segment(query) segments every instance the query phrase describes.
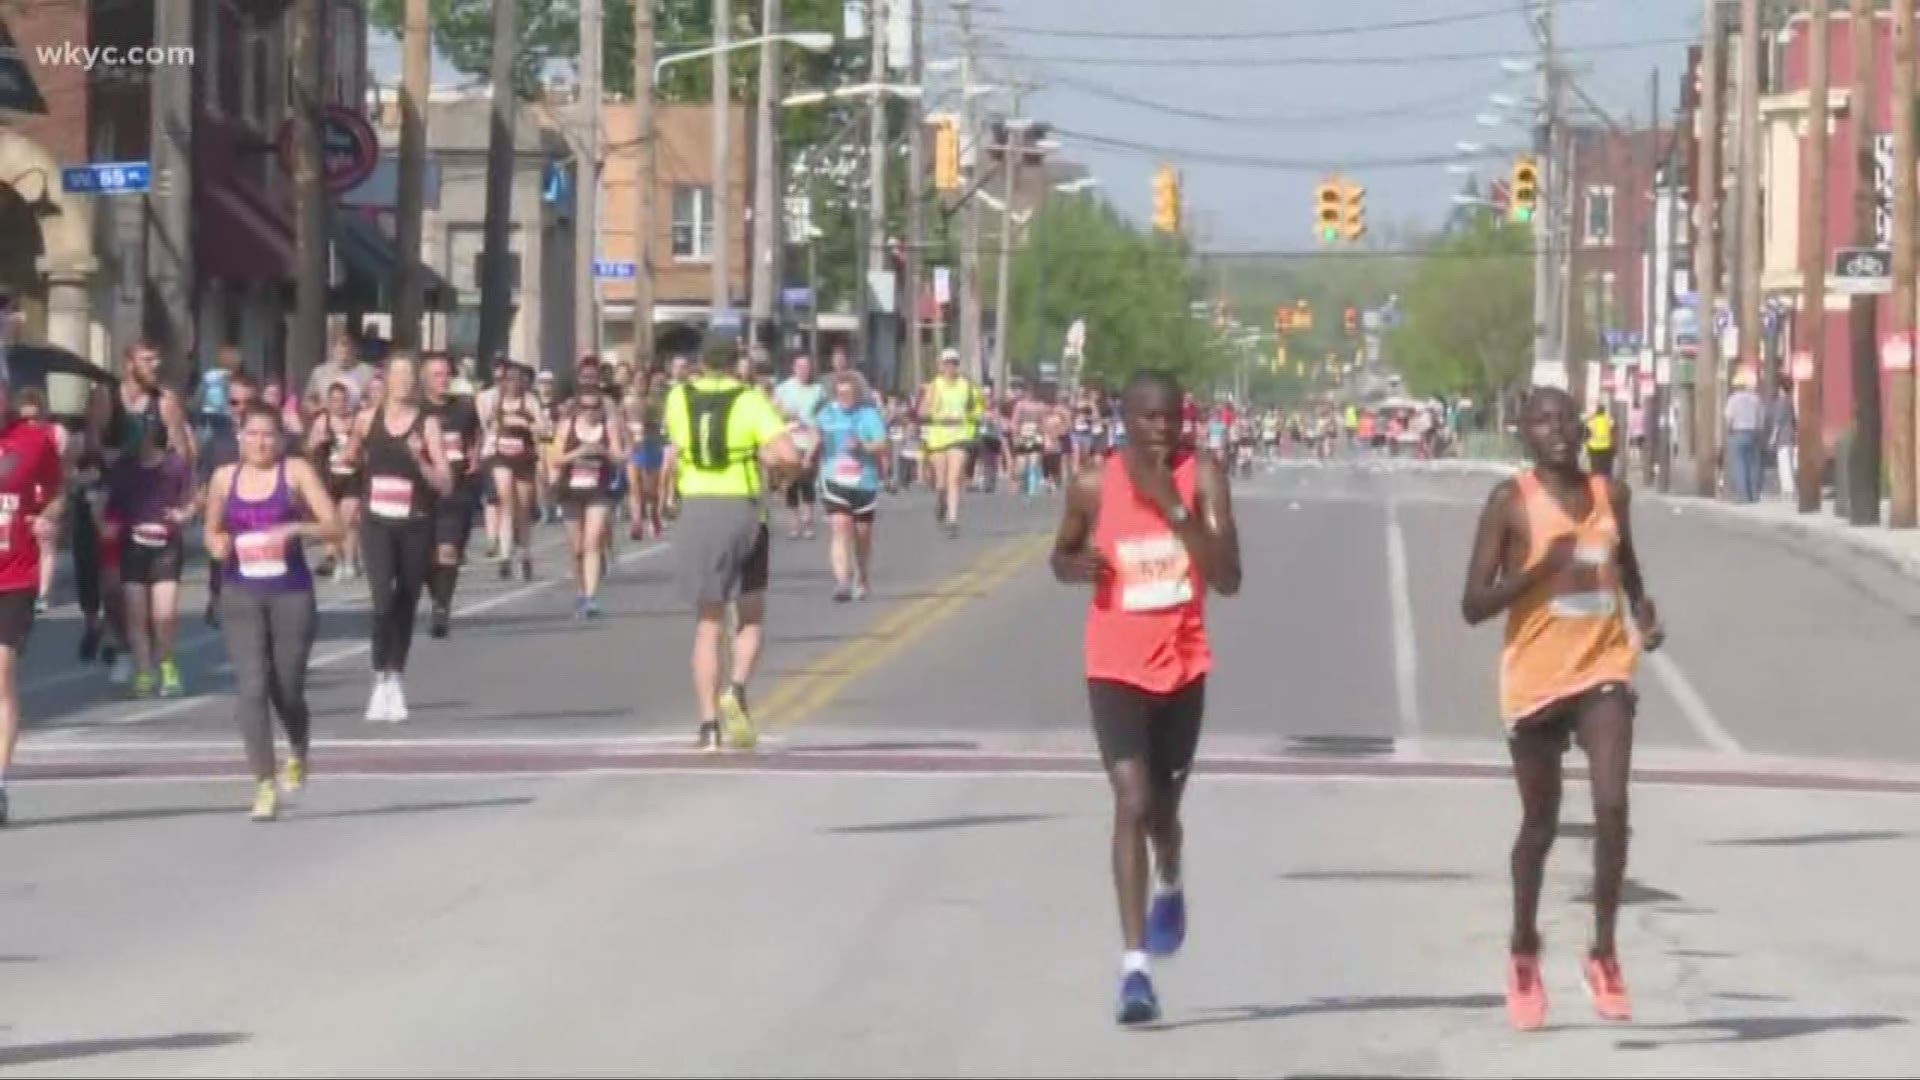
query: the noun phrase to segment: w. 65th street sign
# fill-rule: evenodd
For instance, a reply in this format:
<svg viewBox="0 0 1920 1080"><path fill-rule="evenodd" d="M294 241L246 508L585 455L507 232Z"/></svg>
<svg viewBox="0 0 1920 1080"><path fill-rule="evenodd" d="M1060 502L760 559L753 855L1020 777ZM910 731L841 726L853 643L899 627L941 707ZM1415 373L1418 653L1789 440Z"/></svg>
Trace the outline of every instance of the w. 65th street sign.
<svg viewBox="0 0 1920 1080"><path fill-rule="evenodd" d="M1891 292L1892 267L1890 250L1877 248L1842 248L1835 252L1829 289L1834 293L1849 295L1883 295Z"/></svg>

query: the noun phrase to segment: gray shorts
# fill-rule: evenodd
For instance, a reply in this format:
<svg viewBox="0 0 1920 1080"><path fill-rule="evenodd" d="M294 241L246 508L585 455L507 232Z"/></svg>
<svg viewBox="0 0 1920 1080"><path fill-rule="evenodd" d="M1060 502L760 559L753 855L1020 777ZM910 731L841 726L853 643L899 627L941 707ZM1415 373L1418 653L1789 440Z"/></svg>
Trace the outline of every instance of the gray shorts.
<svg viewBox="0 0 1920 1080"><path fill-rule="evenodd" d="M765 591L769 578L769 536L759 500L723 497L685 497L672 542L677 558L681 598L691 605L721 604L741 596Z"/></svg>

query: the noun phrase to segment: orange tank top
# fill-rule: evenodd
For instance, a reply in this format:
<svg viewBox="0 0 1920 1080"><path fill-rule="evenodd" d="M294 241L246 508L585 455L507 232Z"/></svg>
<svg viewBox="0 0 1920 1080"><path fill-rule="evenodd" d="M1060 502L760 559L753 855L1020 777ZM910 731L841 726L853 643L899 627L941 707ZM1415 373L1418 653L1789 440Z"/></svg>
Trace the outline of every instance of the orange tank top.
<svg viewBox="0 0 1920 1080"><path fill-rule="evenodd" d="M1529 469L1516 476L1530 539L1525 566L1539 565L1553 540L1572 533L1579 547L1572 567L1517 600L1509 610L1501 662L1502 717L1509 728L1549 706L1609 682L1626 682L1634 676L1639 651L1627 628L1619 572L1619 530L1604 478L1591 477L1592 508L1585 521L1576 523L1545 488L1535 473Z"/></svg>
<svg viewBox="0 0 1920 1080"><path fill-rule="evenodd" d="M1212 658L1205 625L1205 582L1179 538L1160 513L1134 490L1122 456L1114 455L1104 465L1100 505L1092 542L1116 573L1096 587L1090 607L1086 635L1087 678L1116 681L1155 693L1173 693L1208 673ZM1183 504L1194 510L1199 461L1191 452L1177 457L1172 476Z"/></svg>

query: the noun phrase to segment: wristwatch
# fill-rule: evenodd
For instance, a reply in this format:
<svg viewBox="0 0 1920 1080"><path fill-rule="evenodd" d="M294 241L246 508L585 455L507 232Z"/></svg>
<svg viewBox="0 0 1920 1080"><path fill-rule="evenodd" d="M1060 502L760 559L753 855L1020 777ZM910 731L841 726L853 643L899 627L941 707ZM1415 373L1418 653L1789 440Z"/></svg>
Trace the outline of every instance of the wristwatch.
<svg viewBox="0 0 1920 1080"><path fill-rule="evenodd" d="M1192 516L1184 504L1176 503L1174 506L1165 510L1165 517L1170 524L1176 527L1182 526L1188 523Z"/></svg>

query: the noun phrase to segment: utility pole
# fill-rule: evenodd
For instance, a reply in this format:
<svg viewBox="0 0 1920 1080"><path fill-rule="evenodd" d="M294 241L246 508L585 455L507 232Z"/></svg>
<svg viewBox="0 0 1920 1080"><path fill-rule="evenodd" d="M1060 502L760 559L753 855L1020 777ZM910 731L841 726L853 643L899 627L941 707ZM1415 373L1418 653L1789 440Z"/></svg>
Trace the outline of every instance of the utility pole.
<svg viewBox="0 0 1920 1080"><path fill-rule="evenodd" d="M1563 338L1556 349L1555 325L1558 321L1553 286L1552 242L1557 229L1553 191L1559 179L1553 158L1559 126L1559 99L1555 49L1555 1L1546 0L1540 12L1541 59L1539 73L1539 89L1542 106L1541 120L1534 132L1534 148L1540 179L1539 196L1544 205L1538 206L1531 226L1535 253L1534 282L1534 359L1536 367L1556 362L1566 371L1566 352Z"/></svg>
<svg viewBox="0 0 1920 1080"><path fill-rule="evenodd" d="M731 307L730 273L731 247L731 200L732 154L729 111L731 102L729 47L731 43L731 0L713 0L715 54L712 58L712 156L714 194L709 328L716 327Z"/></svg>
<svg viewBox="0 0 1920 1080"><path fill-rule="evenodd" d="M907 265L908 389L917 394L925 378L920 301L924 284L924 267L926 179L926 126L923 98L916 97L909 104L907 235L906 257ZM924 11L927 0L915 0L911 10L911 30L910 85L923 87L925 78L924 55Z"/></svg>
<svg viewBox="0 0 1920 1080"><path fill-rule="evenodd" d="M1893 155L1892 319L1895 332L1905 335L1909 358L1914 339L1915 293L1915 210L1916 182L1914 33L1915 27L1915 0L1894 0L1892 41ZM1916 528L1915 456L1915 375L1911 358L1905 367L1888 372L1889 410L1885 427L1885 449L1891 482L1890 527L1898 529Z"/></svg>
<svg viewBox="0 0 1920 1080"><path fill-rule="evenodd" d="M319 0L294 0L289 13L289 55L293 84L291 176L295 203L295 306L288 344L289 394L301 393L313 369L321 362L325 347L329 268L328 203L322 175L320 117L323 92L321 37L325 5Z"/></svg>
<svg viewBox="0 0 1920 1080"><path fill-rule="evenodd" d="M653 305L655 286L653 257L654 239L658 234L655 212L657 158L654 131L655 93L653 82L654 46L654 14L651 0L633 2L635 33L634 62L634 93L636 109L636 158L633 231L635 271L631 335L633 344L632 360L636 372L651 371L654 362Z"/></svg>
<svg viewBox="0 0 1920 1080"><path fill-rule="evenodd" d="M1002 393L1009 384L1010 308L1010 284L1014 238L1014 219L1019 169L1027 149L1032 122L1020 116L1023 95L1016 89L1014 97L1014 115L1004 123L1004 140L1000 147L1004 184L998 261L994 361L994 386L997 393Z"/></svg>
<svg viewBox="0 0 1920 1080"><path fill-rule="evenodd" d="M866 253L866 275L862 283L862 290L870 291L874 274L888 266L886 243L887 119L885 95L876 90L869 102L869 198ZM871 43L870 79L877 87L887 81L885 47L889 0L874 0L871 11L869 33ZM880 376L879 363L881 356L878 327L886 323L883 312L870 302L862 329L868 373L877 381Z"/></svg>
<svg viewBox="0 0 1920 1080"><path fill-rule="evenodd" d="M1760 187L1762 161L1759 107L1762 49L1759 0L1740 0L1740 29L1739 166L1735 171L1739 225L1738 363L1751 366L1757 392L1770 399L1770 380L1764 360L1761 316L1763 245Z"/></svg>
<svg viewBox="0 0 1920 1080"><path fill-rule="evenodd" d="M403 30L403 67L400 99L401 119L398 180L397 267L392 337L395 348L418 351L424 302L421 260L426 123L431 62L430 0L406 0Z"/></svg>
<svg viewBox="0 0 1920 1080"><path fill-rule="evenodd" d="M579 130L575 131L574 307L574 358L585 353L599 354L602 323L600 298L595 265L599 255L601 181L603 165L604 53L604 0L580 0L580 75Z"/></svg>
<svg viewBox="0 0 1920 1080"><path fill-rule="evenodd" d="M1719 284L1719 222L1723 172L1721 160L1723 116L1722 34L1718 0L1703 0L1705 34L1701 70L1701 127L1695 238L1696 289L1699 345L1693 380L1695 494L1712 499L1718 494L1721 419L1719 377L1722 360L1717 321Z"/></svg>
<svg viewBox="0 0 1920 1080"><path fill-rule="evenodd" d="M780 63L778 45L771 36L782 31L782 0L763 0L761 34L768 39L761 44L758 107L757 106L751 289L751 340L766 344L770 358L778 351L778 291L782 281L779 272L782 238L779 231L780 183L777 112L780 95Z"/></svg>
<svg viewBox="0 0 1920 1080"><path fill-rule="evenodd" d="M146 314L147 329L158 341L167 379L183 380L191 366L195 343L193 310L195 278L192 202L194 187L193 151L193 67L181 64L159 64L151 68L150 144L154 179L146 249L147 271L158 306ZM155 47L163 49L192 48L196 40L193 3L160 3L153 8Z"/></svg>
<svg viewBox="0 0 1920 1080"><path fill-rule="evenodd" d="M1880 518L1881 432L1882 426L1876 297L1855 295L1850 304L1850 345L1853 379L1854 425L1851 457L1848 463L1848 516L1852 525L1877 525ZM1873 97L1876 26L1873 0L1850 0L1850 30L1853 76L1849 107L1855 159L1854 243L1863 247L1877 247L1876 225L1877 205L1875 169Z"/></svg>
<svg viewBox="0 0 1920 1080"><path fill-rule="evenodd" d="M1647 250L1642 327L1642 339L1649 361L1654 356L1659 306L1657 298L1662 263L1658 221L1662 166L1660 90L1659 70L1656 66L1650 76L1650 99L1647 172L1650 201L1646 230ZM1657 448L1660 444L1659 428L1661 423L1660 395L1657 384L1654 392L1641 401L1646 433L1642 480L1650 486L1658 482L1660 469Z"/></svg>
<svg viewBox="0 0 1920 1080"><path fill-rule="evenodd" d="M478 338L481 364L486 365L507 349L514 308L511 275L510 234L517 100L513 76L517 47L517 3L513 0L498 0L492 8L492 31L490 124L485 189L480 323ZM540 365L540 357L522 357L522 361ZM527 267L526 272L538 273L537 268Z"/></svg>
<svg viewBox="0 0 1920 1080"><path fill-rule="evenodd" d="M1798 507L1800 513L1817 513L1822 507L1823 444L1823 400L1827 353L1826 332L1827 262L1830 256L1827 223L1827 203L1829 187L1830 57L1831 22L1829 0L1811 0L1808 152L1812 160L1808 196L1803 205L1805 243L1802 321L1813 367L1805 379L1794 373L1797 391L1798 465L1796 480Z"/></svg>
<svg viewBox="0 0 1920 1080"><path fill-rule="evenodd" d="M981 347L982 315L979 266L981 235L981 225L977 198L968 198L962 208L963 238L960 253L960 303L959 348L964 368L980 379L986 374ZM959 137L962 148L972 147L974 167L970 180L977 186L985 175L987 158L976 132L973 98L976 44L972 26L972 0L953 0L959 18L962 39L960 124Z"/></svg>

